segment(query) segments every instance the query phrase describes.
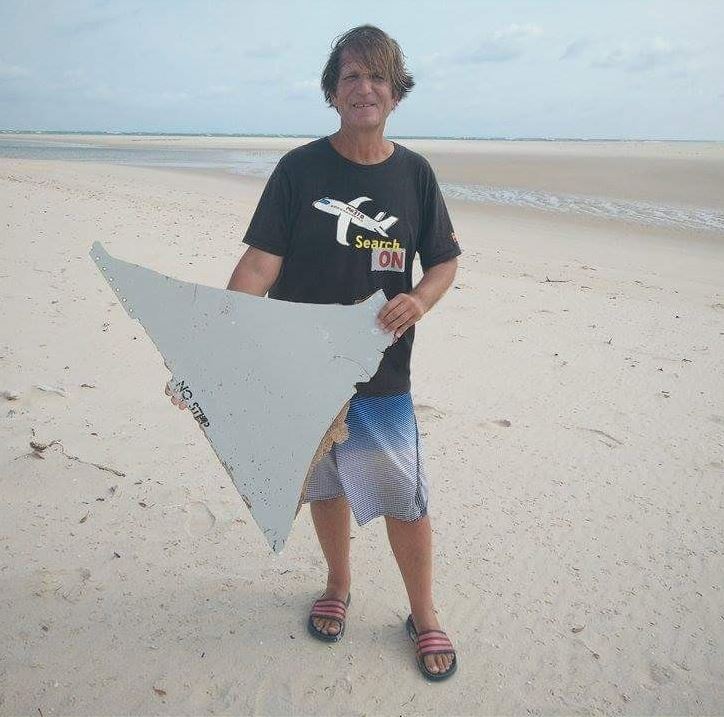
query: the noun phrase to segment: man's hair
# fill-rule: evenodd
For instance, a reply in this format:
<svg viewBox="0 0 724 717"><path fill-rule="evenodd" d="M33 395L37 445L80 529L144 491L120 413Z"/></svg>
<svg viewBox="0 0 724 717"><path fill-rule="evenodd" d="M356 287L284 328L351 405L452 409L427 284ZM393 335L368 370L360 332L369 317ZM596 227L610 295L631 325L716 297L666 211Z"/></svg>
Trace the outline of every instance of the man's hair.
<svg viewBox="0 0 724 717"><path fill-rule="evenodd" d="M408 94L415 84L412 76L407 70L404 63L404 56L397 42L380 29L371 25L362 25L348 31L336 39L322 75L321 86L327 103L333 107L332 98L336 91L339 79L341 55L346 51L348 56L353 58L368 69L372 73L380 75L391 83L394 98L399 102Z"/></svg>

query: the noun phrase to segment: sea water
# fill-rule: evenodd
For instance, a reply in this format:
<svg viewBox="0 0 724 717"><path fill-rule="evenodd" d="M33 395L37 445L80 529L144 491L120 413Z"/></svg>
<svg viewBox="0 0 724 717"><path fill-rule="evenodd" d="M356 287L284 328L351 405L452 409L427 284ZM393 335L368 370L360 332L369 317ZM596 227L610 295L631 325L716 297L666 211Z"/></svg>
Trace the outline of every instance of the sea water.
<svg viewBox="0 0 724 717"><path fill-rule="evenodd" d="M521 207L559 213L585 215L601 218L634 222L648 225L724 233L724 213L708 209L669 206L641 201L622 200L583 195L554 193L534 190L494 186L441 183L441 190L444 196L451 199Z"/></svg>
<svg viewBox="0 0 724 717"><path fill-rule="evenodd" d="M284 152L280 150L215 148L111 147L98 143L54 141L51 135L40 135L36 138L29 139L0 134L0 157L74 161L105 162L140 166L220 170L243 176L268 178ZM573 194L553 193L539 190L471 184L441 183L441 190L445 198L487 204L523 207L550 212L633 222L647 225L709 232L724 233L724 212L712 209L667 205L656 203Z"/></svg>

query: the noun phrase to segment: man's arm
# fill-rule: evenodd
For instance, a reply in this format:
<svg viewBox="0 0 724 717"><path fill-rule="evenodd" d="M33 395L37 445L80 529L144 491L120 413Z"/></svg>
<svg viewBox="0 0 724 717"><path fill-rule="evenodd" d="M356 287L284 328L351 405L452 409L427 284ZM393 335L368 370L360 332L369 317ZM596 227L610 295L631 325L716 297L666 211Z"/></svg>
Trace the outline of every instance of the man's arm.
<svg viewBox="0 0 724 717"><path fill-rule="evenodd" d="M254 247L249 246L241 257L232 274L227 286L227 289L263 297L274 284L280 272L284 258Z"/></svg>
<svg viewBox="0 0 724 717"><path fill-rule="evenodd" d="M395 338L399 338L407 329L418 321L426 312L430 310L444 294L452 283L457 269L457 257L431 267L425 272L422 279L409 294L401 293L385 304L378 315L379 324L385 330L394 333Z"/></svg>

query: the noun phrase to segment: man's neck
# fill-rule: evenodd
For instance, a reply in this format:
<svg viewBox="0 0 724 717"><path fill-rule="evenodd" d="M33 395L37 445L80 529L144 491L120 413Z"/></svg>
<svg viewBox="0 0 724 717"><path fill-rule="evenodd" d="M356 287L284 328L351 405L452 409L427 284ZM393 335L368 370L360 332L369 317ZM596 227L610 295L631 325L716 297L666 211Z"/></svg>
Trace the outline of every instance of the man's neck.
<svg viewBox="0 0 724 717"><path fill-rule="evenodd" d="M385 139L381 132L359 133L349 133L342 128L329 137L329 141L337 152L347 159L355 163L371 165L381 163L390 157L394 151L393 143Z"/></svg>

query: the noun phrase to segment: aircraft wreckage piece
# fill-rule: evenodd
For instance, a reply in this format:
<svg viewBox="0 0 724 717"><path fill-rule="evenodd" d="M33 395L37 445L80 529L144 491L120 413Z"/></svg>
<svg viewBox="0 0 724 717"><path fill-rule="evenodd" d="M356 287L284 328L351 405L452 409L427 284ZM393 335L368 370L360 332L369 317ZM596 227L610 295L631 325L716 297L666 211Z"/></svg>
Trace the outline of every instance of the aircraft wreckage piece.
<svg viewBox="0 0 724 717"><path fill-rule="evenodd" d="M94 243L90 254L129 315L139 321L163 357L187 403L273 550L280 552L291 529L307 472L318 445L344 404L353 396L356 382L368 380L378 369L384 349L391 344L392 336L376 327L376 316L386 300L381 290L362 303L350 306L292 303L184 282L110 256L99 242Z"/></svg>

